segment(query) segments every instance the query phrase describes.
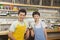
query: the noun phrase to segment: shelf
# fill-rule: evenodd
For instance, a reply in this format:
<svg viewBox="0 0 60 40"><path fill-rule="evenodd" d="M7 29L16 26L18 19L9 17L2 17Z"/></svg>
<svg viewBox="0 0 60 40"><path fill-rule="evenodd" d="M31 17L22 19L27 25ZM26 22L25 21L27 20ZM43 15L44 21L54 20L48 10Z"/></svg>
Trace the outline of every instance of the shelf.
<svg viewBox="0 0 60 40"><path fill-rule="evenodd" d="M1 9L0 10L1 11L8 11L19 12L14 10L13 10Z"/></svg>
<svg viewBox="0 0 60 40"><path fill-rule="evenodd" d="M45 17L49 19L54 18L60 18L60 17Z"/></svg>
<svg viewBox="0 0 60 40"><path fill-rule="evenodd" d="M40 17L43 18L52 19L56 18L60 18L60 17Z"/></svg>
<svg viewBox="0 0 60 40"><path fill-rule="evenodd" d="M0 16L0 18L18 18L18 16ZM26 16L26 18L31 18L33 16Z"/></svg>
<svg viewBox="0 0 60 40"><path fill-rule="evenodd" d="M34 5L22 4L12 3L4 2L0 2L0 4L10 5L21 6L29 7L33 7L44 8L55 8L60 9L60 7L52 6L46 6Z"/></svg>
<svg viewBox="0 0 60 40"><path fill-rule="evenodd" d="M8 23L0 23L0 25L11 25L11 23L6 24Z"/></svg>
<svg viewBox="0 0 60 40"><path fill-rule="evenodd" d="M18 16L0 16L0 18L18 18ZM45 18L49 19L54 18L60 18L60 17L42 17L40 18ZM32 18L32 16L26 16L26 18Z"/></svg>
<svg viewBox="0 0 60 40"><path fill-rule="evenodd" d="M16 16L0 16L0 18L19 18Z"/></svg>

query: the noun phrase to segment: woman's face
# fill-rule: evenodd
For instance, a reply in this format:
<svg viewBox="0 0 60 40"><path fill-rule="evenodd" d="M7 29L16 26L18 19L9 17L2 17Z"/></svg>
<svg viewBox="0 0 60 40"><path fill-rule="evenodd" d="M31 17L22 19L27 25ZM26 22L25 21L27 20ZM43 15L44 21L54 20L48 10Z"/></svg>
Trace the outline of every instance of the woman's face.
<svg viewBox="0 0 60 40"><path fill-rule="evenodd" d="M40 16L38 15L34 15L33 17L35 21L38 20L39 20Z"/></svg>
<svg viewBox="0 0 60 40"><path fill-rule="evenodd" d="M20 12L19 16L18 14L18 19L22 21L24 20L25 16L26 16L24 12Z"/></svg>

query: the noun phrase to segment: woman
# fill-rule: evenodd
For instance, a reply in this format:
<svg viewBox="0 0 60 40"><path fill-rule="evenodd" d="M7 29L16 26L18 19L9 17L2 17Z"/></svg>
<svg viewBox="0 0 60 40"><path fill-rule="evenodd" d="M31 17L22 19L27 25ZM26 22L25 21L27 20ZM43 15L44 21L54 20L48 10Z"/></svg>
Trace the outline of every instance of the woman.
<svg viewBox="0 0 60 40"><path fill-rule="evenodd" d="M32 15L34 19L34 22L31 23L31 25L34 29L35 36L35 40L46 40L47 38L46 32L45 28L46 26L44 22L40 20L40 13L36 11L35 13L34 11Z"/></svg>

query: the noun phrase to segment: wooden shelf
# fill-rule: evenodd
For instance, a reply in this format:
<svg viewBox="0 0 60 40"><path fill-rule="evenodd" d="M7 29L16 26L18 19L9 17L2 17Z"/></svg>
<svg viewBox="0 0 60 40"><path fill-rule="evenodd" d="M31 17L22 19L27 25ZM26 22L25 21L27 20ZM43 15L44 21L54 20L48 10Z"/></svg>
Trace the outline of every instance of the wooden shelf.
<svg viewBox="0 0 60 40"><path fill-rule="evenodd" d="M0 18L18 18L18 16L0 16ZM26 18L31 18L33 16L26 16Z"/></svg>
<svg viewBox="0 0 60 40"><path fill-rule="evenodd" d="M0 23L0 25L11 25L11 23Z"/></svg>
<svg viewBox="0 0 60 40"><path fill-rule="evenodd" d="M19 18L16 16L0 16L0 18Z"/></svg>
<svg viewBox="0 0 60 40"><path fill-rule="evenodd" d="M18 9L17 11L13 10L1 9L0 10L1 11L11 11L18 12Z"/></svg>
<svg viewBox="0 0 60 40"><path fill-rule="evenodd" d="M54 18L60 18L60 17L45 17L49 19Z"/></svg>
<svg viewBox="0 0 60 40"><path fill-rule="evenodd" d="M56 19L60 18L60 17L52 17L54 16L50 17L51 16L47 17L49 16L45 17L41 16L40 18L47 19Z"/></svg>
<svg viewBox="0 0 60 40"><path fill-rule="evenodd" d="M46 6L34 5L22 4L12 3L4 2L0 2L0 4L10 5L21 6L29 7L33 7L44 8L55 8L60 9L60 7L52 6Z"/></svg>
<svg viewBox="0 0 60 40"><path fill-rule="evenodd" d="M18 18L18 16L0 16L0 18ZM60 17L40 17L43 18L60 18ZM32 18L32 16L26 16L26 18Z"/></svg>

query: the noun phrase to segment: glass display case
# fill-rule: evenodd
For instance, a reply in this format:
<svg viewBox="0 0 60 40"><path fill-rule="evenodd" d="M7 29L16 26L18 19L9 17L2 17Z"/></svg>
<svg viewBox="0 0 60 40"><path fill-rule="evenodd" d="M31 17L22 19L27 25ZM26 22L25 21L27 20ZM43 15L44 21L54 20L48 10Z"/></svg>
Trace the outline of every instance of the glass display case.
<svg viewBox="0 0 60 40"><path fill-rule="evenodd" d="M37 5L39 5L40 1L41 0L30 0L30 4Z"/></svg>
<svg viewBox="0 0 60 40"><path fill-rule="evenodd" d="M53 5L56 6L60 6L60 0L53 0Z"/></svg>
<svg viewBox="0 0 60 40"><path fill-rule="evenodd" d="M2 2L12 2L12 0L0 0Z"/></svg>
<svg viewBox="0 0 60 40"><path fill-rule="evenodd" d="M50 6L51 4L51 0L42 0L42 5L45 6Z"/></svg>
<svg viewBox="0 0 60 40"><path fill-rule="evenodd" d="M27 2L27 0L15 0L15 3L26 4Z"/></svg>

